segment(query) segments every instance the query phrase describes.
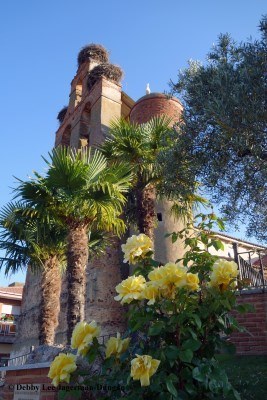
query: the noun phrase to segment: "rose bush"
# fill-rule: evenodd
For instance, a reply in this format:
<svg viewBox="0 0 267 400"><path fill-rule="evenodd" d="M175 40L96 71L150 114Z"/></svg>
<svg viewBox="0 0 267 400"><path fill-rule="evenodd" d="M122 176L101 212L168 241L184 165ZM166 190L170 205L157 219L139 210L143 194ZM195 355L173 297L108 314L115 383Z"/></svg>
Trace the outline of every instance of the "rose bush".
<svg viewBox="0 0 267 400"><path fill-rule="evenodd" d="M133 275L116 286L117 295L115 300L128 305L128 329L123 336L111 337L105 345L99 343L96 333L92 341L91 335L73 333L73 342L78 350L91 365L96 360L101 360L99 374L93 375L77 369L72 375L72 384L80 382L91 387L107 385L116 389L99 392L92 390L91 395L98 399L125 399L129 400L146 399L160 400L219 399L232 395L237 399L241 398L229 382L225 373L218 365L215 354L221 351L233 351L233 345L224 339L234 330L241 329L231 314L232 310L246 311L246 307L237 307L235 288L239 286L237 264L211 255L207 250L213 246L217 251L222 247L222 243L212 236L211 230L215 222L222 228L222 221L211 214L207 216L199 215L200 221L195 229L191 223L180 232L169 235L174 242L178 237L184 240L187 250L183 258L175 262L162 265L153 260L150 246L138 247L138 251L130 251L128 246L123 248L132 264L137 264ZM137 236L133 241L128 239L127 243L139 243ZM63 378L60 374L58 379L53 378L56 383ZM147 241L142 234L142 243ZM77 332L85 323L80 323Z"/></svg>

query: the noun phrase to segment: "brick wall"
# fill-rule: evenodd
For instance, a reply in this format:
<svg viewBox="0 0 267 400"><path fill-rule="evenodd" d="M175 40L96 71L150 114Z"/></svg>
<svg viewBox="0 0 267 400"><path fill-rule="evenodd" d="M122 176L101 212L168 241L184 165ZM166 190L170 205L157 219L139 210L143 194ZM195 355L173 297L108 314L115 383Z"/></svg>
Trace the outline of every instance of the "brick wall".
<svg viewBox="0 0 267 400"><path fill-rule="evenodd" d="M150 120L153 116L158 115L166 115L172 118L173 122L179 121L182 109L182 106L178 99L168 97L161 93L152 93L145 96L138 100L133 107L130 114L130 121L137 123L144 123Z"/></svg>
<svg viewBox="0 0 267 400"><path fill-rule="evenodd" d="M267 354L267 293L258 293L250 291L246 294L239 295L238 302L240 304L248 303L253 305L255 309L255 313L238 314L234 314L239 323L247 329L250 333L241 333L237 332L231 335L230 339L236 346L237 354L256 355L260 355Z"/></svg>
<svg viewBox="0 0 267 400"><path fill-rule="evenodd" d="M49 387L52 388L51 381L47 376L49 370L49 366L44 368L38 368L15 370L10 370L6 372L5 386L0 391L0 399L9 400L13 400L14 392L13 388L17 385L36 384L40 384L41 389L40 400L56 400L57 396L55 392L49 391ZM22 386L18 386L21 391L21 395L23 395L23 391L26 395L25 390L22 390Z"/></svg>

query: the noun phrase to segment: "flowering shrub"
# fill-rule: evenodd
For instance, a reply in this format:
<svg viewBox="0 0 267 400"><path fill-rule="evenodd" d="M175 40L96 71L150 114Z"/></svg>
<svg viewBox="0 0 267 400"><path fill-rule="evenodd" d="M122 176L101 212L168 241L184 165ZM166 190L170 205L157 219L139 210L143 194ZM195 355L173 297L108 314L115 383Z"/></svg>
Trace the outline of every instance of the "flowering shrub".
<svg viewBox="0 0 267 400"><path fill-rule="evenodd" d="M77 369L72 375L72 383L82 382L92 388L90 395L94 395L98 399L118 399L123 398L128 400L147 399L163 400L216 399L231 395L237 399L241 398L229 382L225 373L218 365L214 354L221 351L233 351L233 346L223 338L236 329L241 329L229 312L233 309L244 312L250 308L236 306L236 292L238 272L236 263L211 255L207 250L213 246L217 250L222 248L222 243L210 235L209 231L215 223L222 227L222 221L211 214L207 216L199 215L201 220L194 232L191 224L181 231L170 235L174 242L178 237L183 238L188 250L182 259L161 266L151 258L152 253L149 245L134 247L136 243L140 244L138 237L130 238L122 247L126 257L133 264L138 264L133 275L120 283L116 288L118 294L114 299L124 304L130 304L128 311L128 329L122 339L120 334L109 339L105 346L97 341L99 331L94 323L88 324L84 322L77 325L73 333L72 347L77 348L79 353L91 364L96 360L101 360L99 374L93 375ZM68 381L69 376L61 373L61 368L54 367L55 360L51 366L50 376L55 384L63 380ZM110 391L94 392L95 385L107 385L116 389ZM141 243L148 243L142 234Z"/></svg>

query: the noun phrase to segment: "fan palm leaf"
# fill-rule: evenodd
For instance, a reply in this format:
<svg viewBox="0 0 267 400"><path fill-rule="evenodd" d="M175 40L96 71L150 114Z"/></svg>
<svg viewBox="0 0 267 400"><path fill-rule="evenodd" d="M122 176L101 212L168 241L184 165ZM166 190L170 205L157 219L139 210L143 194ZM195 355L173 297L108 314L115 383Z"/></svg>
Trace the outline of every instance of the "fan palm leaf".
<svg viewBox="0 0 267 400"><path fill-rule="evenodd" d="M156 158L158 154L166 144L170 129L171 119L166 116L158 116L153 118L147 123L140 125L135 124L123 119L114 121L111 124L109 134L105 141L101 147L101 151L113 162L119 158L131 165L135 174L131 198L135 198L136 202L136 218L139 231L145 233L153 239L153 235L155 222L155 209L156 191L155 186L161 178L158 173L160 171L155 166ZM132 213L126 211L127 216Z"/></svg>

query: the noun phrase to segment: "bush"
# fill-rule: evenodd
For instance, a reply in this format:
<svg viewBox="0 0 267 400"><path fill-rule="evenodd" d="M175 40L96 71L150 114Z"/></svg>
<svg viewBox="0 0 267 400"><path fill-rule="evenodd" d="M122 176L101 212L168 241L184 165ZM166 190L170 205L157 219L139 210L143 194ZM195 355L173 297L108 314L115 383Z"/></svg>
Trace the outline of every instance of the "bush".
<svg viewBox="0 0 267 400"><path fill-rule="evenodd" d="M222 228L223 222L212 214L207 216L199 214L200 221L195 229L190 223L184 230L170 235L173 241L183 238L188 249L183 259L179 259L176 263L161 265L152 259L152 243L143 235L135 236L129 239L123 247L125 254L125 260L129 260L136 265L134 275L121 282L116 288L118 295L114 298L124 304L130 304L128 312L128 330L124 335L110 338L106 345L100 344L97 338L99 334L95 323L88 324L82 321L75 329L72 344L90 365L101 360L97 375L92 375L78 367L71 377L72 384L80 383L91 388L90 393L98 399L162 399L166 400L179 399L214 399L232 395L237 399L241 398L229 382L226 374L220 367L214 356L221 351L233 352L233 345L223 339L235 329L241 330L236 321L229 313L233 309L237 310L235 290L239 284L237 277L238 273L236 264L211 255L207 250L212 246L218 249L223 247L222 243L210 235L210 230L216 222Z"/></svg>

